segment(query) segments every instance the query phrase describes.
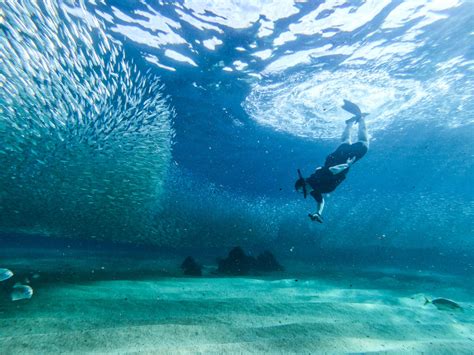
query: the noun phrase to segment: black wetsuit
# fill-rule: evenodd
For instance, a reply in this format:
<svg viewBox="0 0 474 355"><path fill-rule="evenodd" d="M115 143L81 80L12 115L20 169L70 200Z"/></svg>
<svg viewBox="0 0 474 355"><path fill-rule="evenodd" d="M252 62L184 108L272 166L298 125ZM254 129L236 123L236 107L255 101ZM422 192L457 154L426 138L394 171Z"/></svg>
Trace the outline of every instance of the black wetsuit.
<svg viewBox="0 0 474 355"><path fill-rule="evenodd" d="M310 193L317 202L321 203L323 199L322 194L334 191L339 184L344 180L349 170L349 167L338 174L333 174L328 168L341 164L347 163L348 159L356 158L355 161L357 161L363 157L368 151L367 143L359 142L352 144L344 143L339 146L334 152L327 156L324 166L317 169L306 181L312 188L314 190Z"/></svg>

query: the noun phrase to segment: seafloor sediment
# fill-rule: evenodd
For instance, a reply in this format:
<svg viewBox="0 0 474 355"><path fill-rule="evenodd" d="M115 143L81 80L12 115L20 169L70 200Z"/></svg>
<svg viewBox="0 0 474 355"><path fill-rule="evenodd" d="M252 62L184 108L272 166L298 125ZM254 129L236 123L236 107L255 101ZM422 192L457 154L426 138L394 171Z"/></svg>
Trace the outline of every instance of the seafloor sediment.
<svg viewBox="0 0 474 355"><path fill-rule="evenodd" d="M35 292L31 299L14 302L9 301L4 293L0 305L0 346L2 354L74 353L227 353L256 352L279 353L355 352L381 352L470 353L474 347L474 312L472 306L472 281L462 277L395 270L328 270L298 277L298 270L288 270L270 277L261 275L255 278L222 278L210 275L202 278L179 278L179 260L167 259L156 260L134 259L118 259L97 257L93 259L77 256L66 260L51 256L30 260L12 257L3 261L25 271L28 265L43 270L32 282ZM463 306L464 311L440 311L430 304L424 305L425 297L443 296L454 299Z"/></svg>

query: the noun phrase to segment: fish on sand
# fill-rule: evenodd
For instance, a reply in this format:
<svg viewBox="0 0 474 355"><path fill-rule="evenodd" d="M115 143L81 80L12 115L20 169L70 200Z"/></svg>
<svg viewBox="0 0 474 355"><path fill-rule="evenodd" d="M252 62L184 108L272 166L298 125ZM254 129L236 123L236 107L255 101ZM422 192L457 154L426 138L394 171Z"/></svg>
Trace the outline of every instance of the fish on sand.
<svg viewBox="0 0 474 355"><path fill-rule="evenodd" d="M463 309L459 304L451 300L443 298L437 298L430 301L429 299L425 297L425 301L424 305L428 304L429 303L433 304L438 310L443 310L447 311L460 310L462 311Z"/></svg>

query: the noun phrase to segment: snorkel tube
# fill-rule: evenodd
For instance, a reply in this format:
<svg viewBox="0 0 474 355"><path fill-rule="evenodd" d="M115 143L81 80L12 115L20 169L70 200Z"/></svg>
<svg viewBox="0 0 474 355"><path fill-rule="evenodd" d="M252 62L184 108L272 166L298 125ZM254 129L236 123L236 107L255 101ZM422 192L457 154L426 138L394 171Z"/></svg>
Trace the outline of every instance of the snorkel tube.
<svg viewBox="0 0 474 355"><path fill-rule="evenodd" d="M304 198L308 197L307 196L306 183L301 173L300 169L297 169L298 175L299 177L299 181L302 181L302 185Z"/></svg>

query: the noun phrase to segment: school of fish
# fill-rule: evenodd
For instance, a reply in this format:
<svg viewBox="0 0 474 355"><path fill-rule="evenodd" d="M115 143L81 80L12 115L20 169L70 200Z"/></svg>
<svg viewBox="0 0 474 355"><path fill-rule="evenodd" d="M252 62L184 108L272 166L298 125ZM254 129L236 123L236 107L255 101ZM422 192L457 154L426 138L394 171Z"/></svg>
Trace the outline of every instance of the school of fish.
<svg viewBox="0 0 474 355"><path fill-rule="evenodd" d="M49 0L1 1L0 6L0 158L0 230L7 231L99 238L126 239L130 236L149 238L153 223L151 211L158 208L170 162L174 132L172 126L174 111L168 104L159 79L150 72L141 73L133 62L126 57L120 45L105 33L99 20L88 13L81 2L74 4Z"/></svg>

